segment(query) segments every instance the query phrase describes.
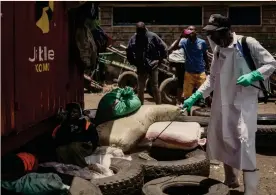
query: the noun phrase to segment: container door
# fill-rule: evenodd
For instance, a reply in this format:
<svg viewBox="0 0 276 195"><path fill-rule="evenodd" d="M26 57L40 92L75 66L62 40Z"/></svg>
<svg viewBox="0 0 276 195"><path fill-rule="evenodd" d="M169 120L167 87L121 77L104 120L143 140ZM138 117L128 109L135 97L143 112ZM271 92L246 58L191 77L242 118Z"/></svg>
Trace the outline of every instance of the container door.
<svg viewBox="0 0 276 195"><path fill-rule="evenodd" d="M64 105L68 100L66 98L67 94L66 89L69 80L68 65L68 25L67 16L62 3L57 1L32 1L28 2L15 2L15 23L14 27L15 47L15 101L18 106L18 110L15 117L18 131L26 129L30 126L47 118L53 115L60 105Z"/></svg>
<svg viewBox="0 0 276 195"><path fill-rule="evenodd" d="M14 55L13 57L14 47L13 37L14 31L14 27L13 23L14 19L14 2L10 1L11 2L3 2L2 0L1 5L1 95L1 136L7 135L13 131L15 127L15 123L14 100L14 73L15 75L14 68Z"/></svg>

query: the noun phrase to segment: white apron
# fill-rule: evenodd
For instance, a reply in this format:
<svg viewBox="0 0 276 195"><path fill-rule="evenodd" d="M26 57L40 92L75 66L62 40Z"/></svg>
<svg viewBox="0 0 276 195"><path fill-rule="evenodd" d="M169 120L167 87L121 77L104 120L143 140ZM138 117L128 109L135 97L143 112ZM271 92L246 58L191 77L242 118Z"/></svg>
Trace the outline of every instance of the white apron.
<svg viewBox="0 0 276 195"><path fill-rule="evenodd" d="M207 153L210 159L215 159L235 168L242 170L252 170L256 169L255 135L257 128L257 113L258 89L251 87L244 87L236 84L238 78L242 75L251 72L242 55L237 48L235 44L226 48L220 48L219 57L215 56L214 73L216 78L214 88L213 102L211 110L211 120L208 129L208 138Z"/></svg>

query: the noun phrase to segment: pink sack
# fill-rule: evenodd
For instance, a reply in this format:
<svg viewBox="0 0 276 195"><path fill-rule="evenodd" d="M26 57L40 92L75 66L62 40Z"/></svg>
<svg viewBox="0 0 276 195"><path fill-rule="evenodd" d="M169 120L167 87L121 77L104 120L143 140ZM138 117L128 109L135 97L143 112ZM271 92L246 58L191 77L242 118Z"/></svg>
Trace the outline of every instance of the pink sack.
<svg viewBox="0 0 276 195"><path fill-rule="evenodd" d="M203 130L198 123L194 122L172 122L170 125L170 122L156 122L151 125L148 130L146 134L145 138L143 142L146 143L146 142L150 142L156 138L158 136L160 137L153 142L153 146L175 149L177 149L190 150L195 148L199 145L202 145L201 146L206 144L206 139L200 139L202 130ZM164 131L163 131L166 127L168 128ZM160 135L159 135L162 131L164 132Z"/></svg>

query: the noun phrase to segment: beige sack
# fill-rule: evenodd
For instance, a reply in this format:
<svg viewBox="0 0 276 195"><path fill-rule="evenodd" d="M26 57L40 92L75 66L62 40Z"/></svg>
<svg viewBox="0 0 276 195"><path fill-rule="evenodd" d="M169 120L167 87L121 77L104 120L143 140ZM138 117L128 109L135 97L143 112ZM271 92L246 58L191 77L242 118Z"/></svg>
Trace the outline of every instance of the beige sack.
<svg viewBox="0 0 276 195"><path fill-rule="evenodd" d="M153 146L174 149L176 149L191 150L195 148L199 145L205 144L206 140L207 139L200 139L202 131L203 131L199 123L193 122L173 122L167 121L169 122L158 122L151 125L148 130L146 134L144 142L148 141L149 143L153 140L156 140L153 142Z"/></svg>
<svg viewBox="0 0 276 195"><path fill-rule="evenodd" d="M100 144L104 146L108 145L113 146L120 147L125 153L134 147L140 139L144 137L150 125L156 122L174 120L174 118L180 114L180 110L177 106L169 105L143 105L136 113L130 116L115 120L106 122L98 126L97 128L100 139Z"/></svg>

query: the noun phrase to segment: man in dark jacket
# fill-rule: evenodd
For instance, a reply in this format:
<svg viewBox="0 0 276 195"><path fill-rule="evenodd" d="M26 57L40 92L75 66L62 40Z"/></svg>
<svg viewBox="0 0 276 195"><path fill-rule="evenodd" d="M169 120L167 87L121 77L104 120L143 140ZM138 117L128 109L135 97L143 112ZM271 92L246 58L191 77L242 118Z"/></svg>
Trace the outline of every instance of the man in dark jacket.
<svg viewBox="0 0 276 195"><path fill-rule="evenodd" d="M160 92L158 88L158 66L163 59L167 57L167 46L158 35L152 32L148 31L143 22L138 22L136 25L136 32L131 38L127 47L126 52L129 63L134 65L137 67L138 79L138 95L140 100L143 105L144 101L144 90L147 77L149 76L154 97L156 104L161 104L161 96Z"/></svg>

